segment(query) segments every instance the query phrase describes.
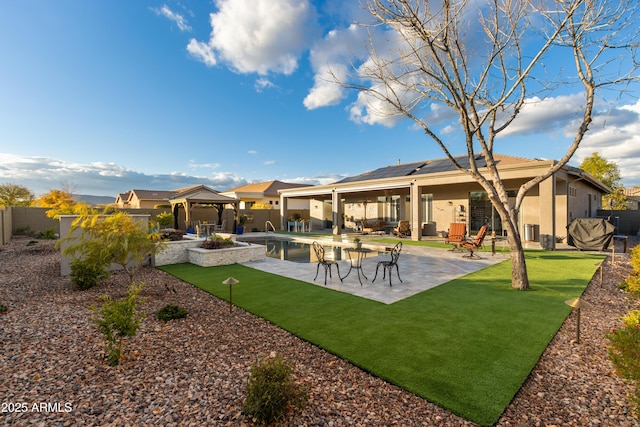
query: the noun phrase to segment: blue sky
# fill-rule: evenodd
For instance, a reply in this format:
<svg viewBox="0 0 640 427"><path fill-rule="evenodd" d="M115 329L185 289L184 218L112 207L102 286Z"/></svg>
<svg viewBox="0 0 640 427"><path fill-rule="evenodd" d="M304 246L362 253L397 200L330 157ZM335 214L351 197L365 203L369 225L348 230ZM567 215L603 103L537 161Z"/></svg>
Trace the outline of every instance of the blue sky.
<svg viewBox="0 0 640 427"><path fill-rule="evenodd" d="M112 196L130 189L172 189L202 183L222 191L250 182L271 180L323 184L390 164L443 157L436 145L406 120L392 126L367 114L358 118L349 114L357 104L357 94L321 82L322 64L348 63L349 55L365 45L363 38L348 24L363 17L355 2L294 0L138 1L26 0L0 3L0 182L24 185L38 195L54 188L70 188L74 193ZM590 134L571 163L575 165L594 151L619 164L625 186L640 185L640 119L640 102L626 97L606 109L606 117L595 121ZM578 100L574 93L566 90L528 110L494 151L524 157L559 158L568 146L565 115Z"/></svg>

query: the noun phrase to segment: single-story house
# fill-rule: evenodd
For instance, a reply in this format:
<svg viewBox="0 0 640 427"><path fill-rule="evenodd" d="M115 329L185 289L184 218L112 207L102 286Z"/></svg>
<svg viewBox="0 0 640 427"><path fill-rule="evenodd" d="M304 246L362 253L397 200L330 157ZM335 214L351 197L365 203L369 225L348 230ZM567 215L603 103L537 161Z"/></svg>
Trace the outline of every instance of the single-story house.
<svg viewBox="0 0 640 427"><path fill-rule="evenodd" d="M245 185L222 192L220 194L230 197L235 198L240 200L239 209L279 209L280 197L279 190L306 187L308 186L304 184L288 183L276 180L263 182L253 183ZM307 200L292 202L288 209L309 209L309 204Z"/></svg>
<svg viewBox="0 0 640 427"><path fill-rule="evenodd" d="M169 201L173 196L181 190L148 190L134 189L117 195L115 203L117 207L122 208L145 209L151 209L158 205L169 205Z"/></svg>
<svg viewBox="0 0 640 427"><path fill-rule="evenodd" d="M475 233L485 223L498 235L506 234L499 217L481 186L468 175L457 170L448 159L443 158L382 167L326 185L280 190L281 218L287 218L287 208L294 199L309 199L311 219L331 228L334 234L339 234L351 228L356 229L361 222L381 222L392 228L401 220L410 220L412 240L420 240L424 236L445 233L452 222L465 222L470 233ZM555 245L556 237L566 237L566 226L576 217L594 217L601 204L601 195L610 192L609 188L583 170L566 165L527 193L522 205L519 222L523 239L538 240L544 236ZM546 171L556 161L552 160L529 159L503 155L495 155L500 176L513 198L522 184ZM486 165L482 156L478 156L475 161L480 170ZM457 159L464 166L470 164L465 155Z"/></svg>

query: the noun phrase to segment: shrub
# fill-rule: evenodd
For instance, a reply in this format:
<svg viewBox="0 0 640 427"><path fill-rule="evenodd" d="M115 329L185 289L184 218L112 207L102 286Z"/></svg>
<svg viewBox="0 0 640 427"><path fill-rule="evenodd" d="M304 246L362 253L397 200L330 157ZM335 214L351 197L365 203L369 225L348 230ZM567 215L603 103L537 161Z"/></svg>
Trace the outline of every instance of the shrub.
<svg viewBox="0 0 640 427"><path fill-rule="evenodd" d="M640 275L636 274L631 276L630 276L625 280L624 287L623 289L637 297L640 297Z"/></svg>
<svg viewBox="0 0 640 427"><path fill-rule="evenodd" d="M161 212L156 215L156 221L160 229L172 227L174 218L173 215L169 212Z"/></svg>
<svg viewBox="0 0 640 427"><path fill-rule="evenodd" d="M640 310L636 310L630 312L622 318L623 327L614 330L606 335L610 341L610 345L607 350L610 359L614 366L616 373L622 377L634 382L635 386L634 394L632 401L635 406L636 413L640 412Z"/></svg>
<svg viewBox="0 0 640 427"><path fill-rule="evenodd" d="M171 230L173 231L163 232L161 236L162 240L177 241L182 240L184 235L188 234L187 233L181 230Z"/></svg>
<svg viewBox="0 0 640 427"><path fill-rule="evenodd" d="M631 251L631 257L630 261L631 265L633 268L636 275L640 275L640 245L636 245Z"/></svg>
<svg viewBox="0 0 640 427"><path fill-rule="evenodd" d="M273 354L252 366L247 383L246 398L243 408L244 413L261 423L270 424L284 418L290 406L302 408L308 399L307 393L294 383L291 375L293 370L292 364L288 363L280 356Z"/></svg>
<svg viewBox="0 0 640 427"><path fill-rule="evenodd" d="M178 305L170 303L162 308L156 313L156 317L160 320L167 321L175 319L184 318L187 316L188 312L186 309Z"/></svg>
<svg viewBox="0 0 640 427"><path fill-rule="evenodd" d="M6 305L2 304L0 304L0 314L3 314L7 312L8 311L8 307Z"/></svg>
<svg viewBox="0 0 640 427"><path fill-rule="evenodd" d="M77 286L82 290L86 290L91 288L109 276L106 265L93 262L89 260L81 260L77 259L70 263L70 275L71 283Z"/></svg>
<svg viewBox="0 0 640 427"><path fill-rule="evenodd" d="M124 338L134 336L137 332L140 326L141 320L145 315L144 313L137 313L137 307L142 301L138 296L144 284L136 285L132 283L127 294L122 300L115 300L108 296L101 296L103 303L99 309L95 306L91 308L95 315L91 320L96 323L100 331L107 341L107 347L106 352L109 365L114 366L118 365L123 354L124 342Z"/></svg>
<svg viewBox="0 0 640 427"><path fill-rule="evenodd" d="M224 248L233 247L234 243L232 239L228 238L211 237L205 240L201 243L201 248L208 249L220 249Z"/></svg>
<svg viewBox="0 0 640 427"><path fill-rule="evenodd" d="M56 229L51 228L44 231L42 231L35 233L35 237L45 240L54 240L58 238L58 236L55 230Z"/></svg>

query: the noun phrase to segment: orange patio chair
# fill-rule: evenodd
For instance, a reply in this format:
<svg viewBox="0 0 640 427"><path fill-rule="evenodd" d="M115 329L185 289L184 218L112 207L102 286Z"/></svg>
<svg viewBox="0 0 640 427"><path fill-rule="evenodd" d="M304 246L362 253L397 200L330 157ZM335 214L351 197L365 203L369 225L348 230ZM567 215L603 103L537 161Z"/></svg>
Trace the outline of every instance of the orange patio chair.
<svg viewBox="0 0 640 427"><path fill-rule="evenodd" d="M449 251L461 250L460 245L466 241L466 233L467 235L466 223L451 223L449 228L449 232L445 240L445 244L451 243L453 246Z"/></svg>
<svg viewBox="0 0 640 427"><path fill-rule="evenodd" d="M482 245L483 241L487 234L488 229L488 225L483 225L476 236L474 240L466 240L459 245L470 253L462 256L470 259L475 258L481 258L473 252L477 251Z"/></svg>

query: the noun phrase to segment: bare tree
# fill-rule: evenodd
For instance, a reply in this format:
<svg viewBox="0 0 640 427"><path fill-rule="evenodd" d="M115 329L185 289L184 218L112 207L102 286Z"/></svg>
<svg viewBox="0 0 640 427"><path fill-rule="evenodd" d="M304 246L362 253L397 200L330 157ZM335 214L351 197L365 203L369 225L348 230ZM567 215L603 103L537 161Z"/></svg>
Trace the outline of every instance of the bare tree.
<svg viewBox="0 0 640 427"><path fill-rule="evenodd" d="M414 121L441 149L457 169L469 175L482 186L502 220L507 232L512 264L512 287L520 289L529 289L529 280L517 221L522 202L527 192L562 168L576 151L592 120L597 91L611 85L629 83L637 78L637 62L635 56L638 40L633 19L638 0L438 0L362 0L376 22L369 26L368 59L356 67L358 82L338 83L357 90L383 108L375 113L404 116ZM584 96L584 103L572 141L563 157L542 174L521 185L514 200L510 200L493 156L496 137L513 123L532 94L542 96L561 85L576 85ZM422 112L434 102L450 108L458 118L470 167L464 167L444 137ZM545 59L562 49L572 58L568 70L549 73ZM479 154L484 161L481 165L476 161ZM376 36L382 30L386 37Z"/></svg>

